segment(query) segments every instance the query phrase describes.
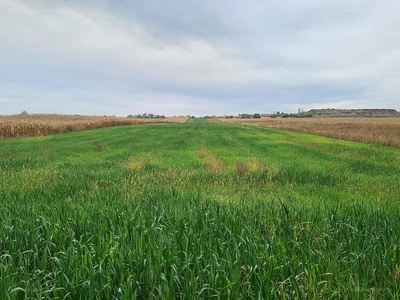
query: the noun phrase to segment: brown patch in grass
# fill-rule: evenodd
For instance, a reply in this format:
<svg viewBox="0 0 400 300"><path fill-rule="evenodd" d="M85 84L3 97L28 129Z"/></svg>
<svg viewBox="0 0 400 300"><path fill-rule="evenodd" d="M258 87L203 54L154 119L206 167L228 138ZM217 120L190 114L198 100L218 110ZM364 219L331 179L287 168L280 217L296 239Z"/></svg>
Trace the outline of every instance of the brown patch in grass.
<svg viewBox="0 0 400 300"><path fill-rule="evenodd" d="M257 157L253 157L243 160L237 160L235 163L234 168L234 172L240 175L245 175L249 173L262 173L264 172L268 174L268 179L270 180L279 173L280 169L278 165L275 163L269 163L264 161L260 161Z"/></svg>
<svg viewBox="0 0 400 300"><path fill-rule="evenodd" d="M225 164L220 160L217 157L209 155L206 159L206 163L205 167L206 171L214 173L222 173L225 168Z"/></svg>
<svg viewBox="0 0 400 300"><path fill-rule="evenodd" d="M204 161L204 167L207 172L214 173L222 173L225 168L225 164L217 157L207 152L202 149L200 149L198 153L198 157Z"/></svg>
<svg viewBox="0 0 400 300"><path fill-rule="evenodd" d="M200 149L198 153L198 157L201 159L204 159L206 156L206 152L204 150Z"/></svg>
<svg viewBox="0 0 400 300"><path fill-rule="evenodd" d="M246 160L240 160L236 161L234 168L235 172L241 175L244 175L250 172L254 172L254 173L258 172L262 172L266 171L266 167L265 163L261 162L257 157L252 157Z"/></svg>
<svg viewBox="0 0 400 300"><path fill-rule="evenodd" d="M236 161L235 166L235 172L241 175L244 175L250 172L261 172L265 169L264 168L263 164L256 158L258 157L251 157L250 159L244 160L240 160Z"/></svg>
<svg viewBox="0 0 400 300"><path fill-rule="evenodd" d="M250 168L247 162L239 160L235 162L235 172L239 174L240 175L244 175L248 173L250 169Z"/></svg>

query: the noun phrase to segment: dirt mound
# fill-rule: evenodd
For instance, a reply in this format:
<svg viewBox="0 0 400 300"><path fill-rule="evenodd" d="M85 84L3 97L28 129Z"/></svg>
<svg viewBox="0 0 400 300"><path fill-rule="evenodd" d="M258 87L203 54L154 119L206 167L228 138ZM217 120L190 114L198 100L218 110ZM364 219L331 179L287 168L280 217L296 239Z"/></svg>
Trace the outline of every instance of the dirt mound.
<svg viewBox="0 0 400 300"><path fill-rule="evenodd" d="M400 113L394 109L312 109L307 112L312 114L312 117L400 117Z"/></svg>

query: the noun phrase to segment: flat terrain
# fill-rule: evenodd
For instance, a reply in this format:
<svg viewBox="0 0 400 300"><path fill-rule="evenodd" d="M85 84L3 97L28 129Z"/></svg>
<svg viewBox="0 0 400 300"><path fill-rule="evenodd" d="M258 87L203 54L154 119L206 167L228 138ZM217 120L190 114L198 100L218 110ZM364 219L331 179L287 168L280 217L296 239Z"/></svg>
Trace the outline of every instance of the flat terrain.
<svg viewBox="0 0 400 300"><path fill-rule="evenodd" d="M324 137L280 130L263 126L249 126L192 121L184 124L152 124L115 127L30 138L13 139L0 141L0 197L2 204L0 211L0 299L202 299L207 298L232 299L400 299L400 195L398 190L400 179L400 151L396 148L337 140Z"/></svg>
<svg viewBox="0 0 400 300"><path fill-rule="evenodd" d="M149 123L182 123L187 121L188 117L171 117L159 119L131 118L101 116L103 117L94 116L66 115L48 114L20 114L18 115L12 115L0 116L0 139L4 139L20 137L35 136L39 136L58 133L87 130L92 129L108 127L130 125L135 125Z"/></svg>
<svg viewBox="0 0 400 300"><path fill-rule="evenodd" d="M306 118L302 119L294 118L282 118L250 119L227 119L223 118L215 119L217 121L228 123L250 125L256 125L270 127L287 130L313 134L325 136L333 138L359 142L366 143L371 143L378 144L400 148L400 118L359 118Z"/></svg>

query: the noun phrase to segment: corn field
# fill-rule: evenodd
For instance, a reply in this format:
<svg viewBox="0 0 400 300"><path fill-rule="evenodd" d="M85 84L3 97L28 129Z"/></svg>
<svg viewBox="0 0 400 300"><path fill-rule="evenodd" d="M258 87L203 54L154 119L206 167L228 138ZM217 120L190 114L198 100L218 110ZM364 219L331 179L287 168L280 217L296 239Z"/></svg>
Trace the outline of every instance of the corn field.
<svg viewBox="0 0 400 300"><path fill-rule="evenodd" d="M32 136L39 136L74 131L79 131L100 128L116 126L135 125L149 123L186 122L187 118L146 119L111 117L84 116L76 115L71 116L67 115L61 115L51 114L47 115L43 114L30 114L28 115L22 115L0 116L0 139L5 139Z"/></svg>

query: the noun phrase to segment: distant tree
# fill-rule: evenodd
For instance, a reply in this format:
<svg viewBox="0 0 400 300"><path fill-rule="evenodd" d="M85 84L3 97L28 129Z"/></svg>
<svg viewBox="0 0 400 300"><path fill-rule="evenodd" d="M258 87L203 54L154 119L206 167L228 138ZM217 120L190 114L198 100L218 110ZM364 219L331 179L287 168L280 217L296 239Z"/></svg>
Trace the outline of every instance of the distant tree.
<svg viewBox="0 0 400 300"><path fill-rule="evenodd" d="M22 115L28 115L28 112L25 110L24 110L19 114Z"/></svg>
<svg viewBox="0 0 400 300"><path fill-rule="evenodd" d="M259 113L254 113L253 116L253 118L261 118L261 114Z"/></svg>
<svg viewBox="0 0 400 300"><path fill-rule="evenodd" d="M144 114L133 115L135 116L129 115L128 117L144 118L153 119L162 119L166 118L165 115L161 115L150 113L142 113Z"/></svg>

